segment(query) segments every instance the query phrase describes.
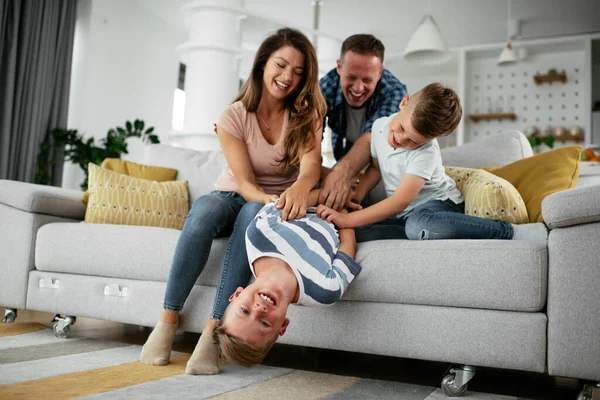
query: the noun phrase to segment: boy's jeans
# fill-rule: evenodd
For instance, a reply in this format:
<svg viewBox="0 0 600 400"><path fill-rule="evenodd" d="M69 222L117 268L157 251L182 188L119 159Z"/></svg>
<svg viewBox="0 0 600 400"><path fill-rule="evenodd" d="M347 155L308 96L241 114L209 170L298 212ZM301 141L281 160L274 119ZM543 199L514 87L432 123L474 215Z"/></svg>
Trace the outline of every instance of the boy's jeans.
<svg viewBox="0 0 600 400"><path fill-rule="evenodd" d="M227 247L220 266L220 275L212 314L211 318L220 319L229 303L228 299L238 286L245 287L250 277L251 272L248 261L245 243L245 232L249 224L264 205L260 202L246 202L242 196L235 192L226 192L216 190L197 199L194 203L187 217L177 244L167 284L163 306L165 310L177 311L181 310L195 283L206 264L215 237L230 235Z"/></svg>
<svg viewBox="0 0 600 400"><path fill-rule="evenodd" d="M464 214L464 202L456 205L451 199L430 201L419 206L412 210L408 215L401 218L390 218L380 222L356 228L355 232L357 242L391 239L428 240L439 239L510 239L514 236L511 224L501 221L496 221L472 216Z"/></svg>

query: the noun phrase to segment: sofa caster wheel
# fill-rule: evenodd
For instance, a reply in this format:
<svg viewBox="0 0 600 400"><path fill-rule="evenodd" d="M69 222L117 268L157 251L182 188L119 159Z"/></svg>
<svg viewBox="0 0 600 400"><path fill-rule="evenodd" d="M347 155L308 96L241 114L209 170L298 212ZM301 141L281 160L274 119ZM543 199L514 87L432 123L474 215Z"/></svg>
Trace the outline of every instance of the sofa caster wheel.
<svg viewBox="0 0 600 400"><path fill-rule="evenodd" d="M451 368L448 374L446 374L442 380L441 387L446 397L461 397L467 390L467 382L472 379L475 373L475 368L470 366L464 366L456 368Z"/></svg>
<svg viewBox="0 0 600 400"><path fill-rule="evenodd" d="M596 396L600 397L600 382L599 382L595 384L585 384L583 388L577 397L577 400L593 400L595 395Z"/></svg>
<svg viewBox="0 0 600 400"><path fill-rule="evenodd" d="M76 321L76 317L70 316L63 317L58 314L53 318L53 331L55 336L59 338L70 338L70 328Z"/></svg>
<svg viewBox="0 0 600 400"><path fill-rule="evenodd" d="M13 323L15 320L17 316L17 310L15 309L5 308L5 315L3 321L5 323Z"/></svg>

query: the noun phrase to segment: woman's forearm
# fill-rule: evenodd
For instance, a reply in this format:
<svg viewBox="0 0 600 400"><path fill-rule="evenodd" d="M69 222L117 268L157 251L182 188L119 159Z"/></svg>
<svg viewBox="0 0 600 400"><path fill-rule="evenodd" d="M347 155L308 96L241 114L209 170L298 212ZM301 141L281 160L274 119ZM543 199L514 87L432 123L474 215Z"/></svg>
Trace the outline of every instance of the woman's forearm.
<svg viewBox="0 0 600 400"><path fill-rule="evenodd" d="M321 173L321 167L319 163L315 161L311 160L302 160L300 167L299 175L296 181L293 185L300 186L309 191L313 189L319 181Z"/></svg>
<svg viewBox="0 0 600 400"><path fill-rule="evenodd" d="M248 202L255 201L266 203L270 202L270 195L267 194L260 188L255 184L251 182L239 182L240 195Z"/></svg>

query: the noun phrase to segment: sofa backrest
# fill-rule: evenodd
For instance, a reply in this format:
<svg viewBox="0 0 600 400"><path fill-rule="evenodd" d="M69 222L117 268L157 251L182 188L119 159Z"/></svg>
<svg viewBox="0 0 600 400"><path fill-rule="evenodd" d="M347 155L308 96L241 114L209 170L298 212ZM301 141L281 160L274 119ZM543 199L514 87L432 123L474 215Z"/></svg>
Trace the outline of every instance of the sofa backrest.
<svg viewBox="0 0 600 400"><path fill-rule="evenodd" d="M211 191L217 179L222 172L226 164L225 157L221 151L201 151L160 144L146 146L144 160L144 164L174 168L178 170L177 180L187 180L190 200L190 205L199 197ZM489 166L500 166L533 155L532 149L526 137L518 131L506 131L496 135L487 137L456 147L442 149L442 157L444 165L474 168ZM374 190L373 197L378 200L386 196L382 186L378 190Z"/></svg>
<svg viewBox="0 0 600 400"><path fill-rule="evenodd" d="M453 166L469 168L478 168L490 166L501 166L533 155L533 151L525 135L517 131L505 131L496 135L484 137L460 146L442 149L442 159L444 166Z"/></svg>
<svg viewBox="0 0 600 400"><path fill-rule="evenodd" d="M177 180L188 180L188 187L190 206L199 197L210 192L214 188L214 184L224 169L226 162L224 155L221 151L202 151L177 147L163 144L147 145L145 149L144 164L178 169Z"/></svg>

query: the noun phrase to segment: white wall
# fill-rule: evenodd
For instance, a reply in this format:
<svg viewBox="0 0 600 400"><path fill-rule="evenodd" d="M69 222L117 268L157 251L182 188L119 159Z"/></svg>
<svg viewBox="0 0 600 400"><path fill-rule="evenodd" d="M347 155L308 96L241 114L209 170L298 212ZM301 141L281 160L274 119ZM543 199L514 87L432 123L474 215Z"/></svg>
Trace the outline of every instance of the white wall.
<svg viewBox="0 0 600 400"><path fill-rule="evenodd" d="M126 120L143 119L149 127L153 125L162 142L167 142L171 127L173 96L177 83L179 56L174 49L188 38L185 32L137 5L136 1L108 0L88 0L82 2L76 33L76 43L74 51L72 85L69 112L69 127L87 135L95 137L97 141L105 136L109 128L124 125ZM80 177L66 166L63 181L63 187L78 188ZM129 146L130 154L124 158L139 160L143 158L141 145L132 141Z"/></svg>

